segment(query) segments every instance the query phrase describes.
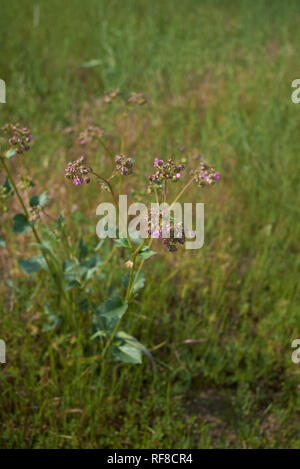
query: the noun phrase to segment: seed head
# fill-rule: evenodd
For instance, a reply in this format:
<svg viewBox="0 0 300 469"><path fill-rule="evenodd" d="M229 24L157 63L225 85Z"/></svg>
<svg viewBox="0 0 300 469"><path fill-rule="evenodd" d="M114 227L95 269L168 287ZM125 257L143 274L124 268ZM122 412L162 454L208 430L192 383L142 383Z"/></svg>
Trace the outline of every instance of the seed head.
<svg viewBox="0 0 300 469"><path fill-rule="evenodd" d="M18 124L13 124L9 123L4 125L1 129L3 135L7 140L8 146L15 149L17 153L21 154L25 151L28 151L30 148L30 143L33 139L30 129L26 127L21 128Z"/></svg>
<svg viewBox="0 0 300 469"><path fill-rule="evenodd" d="M134 160L132 158L128 157L125 154L115 155L116 168L123 176L127 176L133 173L133 164Z"/></svg>
<svg viewBox="0 0 300 469"><path fill-rule="evenodd" d="M148 102L148 98L142 93L138 93L132 92L130 98L129 96L128 103L130 104L134 104L143 105L147 103Z"/></svg>
<svg viewBox="0 0 300 469"><path fill-rule="evenodd" d="M79 142L80 145L84 145L91 142L93 140L100 140L105 134L104 130L100 129L102 128L92 126L88 126L85 130L80 133L78 138Z"/></svg>
<svg viewBox="0 0 300 469"><path fill-rule="evenodd" d="M77 186L79 186L84 183L89 183L91 179L87 176L92 170L90 167L85 164L84 160L84 156L81 156L80 158L72 162L69 162L66 168L65 169L65 177L72 180L73 184Z"/></svg>
<svg viewBox="0 0 300 469"><path fill-rule="evenodd" d="M215 183L220 177L220 173L216 172L215 168L213 166L209 166L208 164L201 160L199 168L190 171L190 174L194 176L194 179L196 183L199 187L203 187L207 185L211 185Z"/></svg>
<svg viewBox="0 0 300 469"><path fill-rule="evenodd" d="M155 157L154 163L154 167L157 168L156 172L149 177L150 182L153 183L160 182L166 180L171 180L176 183L181 177L182 173L185 168L184 164L177 164L171 159L166 161L156 158Z"/></svg>

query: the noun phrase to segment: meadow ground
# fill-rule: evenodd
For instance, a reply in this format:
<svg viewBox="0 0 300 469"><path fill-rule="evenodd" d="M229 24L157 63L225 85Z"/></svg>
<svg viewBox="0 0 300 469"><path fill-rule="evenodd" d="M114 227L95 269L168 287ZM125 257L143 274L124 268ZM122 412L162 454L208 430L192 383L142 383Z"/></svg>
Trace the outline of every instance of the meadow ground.
<svg viewBox="0 0 300 469"><path fill-rule="evenodd" d="M55 287L47 274L27 275L19 268L18 259L37 254L31 235L12 235L11 217L20 210L12 200L9 212L1 215L0 236L6 240L6 247L0 247L1 291L0 337L7 343L7 364L0 364L0 447L10 448L300 448L299 418L300 414L300 366L291 361L291 342L299 337L299 194L300 106L291 102L291 81L299 77L300 6L298 1L145 1L37 1L21 0L1 5L0 26L1 43L0 76L7 85L7 104L0 104L1 124L18 121L31 127L35 143L23 159L41 190L47 190L50 198L49 214L56 218L64 212L69 242L76 247L82 237L92 253L95 243L96 206L105 196L91 187L73 188L64 178L64 166L77 152L73 134L91 124L109 129L123 127L116 106L104 111L101 95L115 88L146 93L151 101L127 122L124 149L135 157L140 181L148 174L154 157L202 155L221 172L220 182L211 192L192 192L189 201L206 201L205 246L197 252L187 251L173 254L160 250L151 264L145 263L146 283L126 320L126 329L148 347L156 361L156 376L146 358L141 365L109 363L104 381L99 378L99 351L89 335L90 317L84 310L75 310L70 318L63 310L64 323L56 329L45 331L45 303L51 303ZM93 301L101 304L115 276L94 280ZM23 168L10 166L19 175Z"/></svg>

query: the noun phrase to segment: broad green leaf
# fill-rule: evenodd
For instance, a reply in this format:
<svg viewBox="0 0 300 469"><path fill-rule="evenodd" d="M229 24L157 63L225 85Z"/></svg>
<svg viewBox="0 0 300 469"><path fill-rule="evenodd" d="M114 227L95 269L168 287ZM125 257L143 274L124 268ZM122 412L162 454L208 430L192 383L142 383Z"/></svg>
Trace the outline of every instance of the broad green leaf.
<svg viewBox="0 0 300 469"><path fill-rule="evenodd" d="M0 247L5 248L6 247L6 243L5 239L1 237L0 240Z"/></svg>
<svg viewBox="0 0 300 469"><path fill-rule="evenodd" d="M143 344L142 344L136 339L123 331L119 331L116 335L116 339L120 339L124 341L131 346L136 348L142 352L148 357L151 362L154 368L155 364L154 359L152 355Z"/></svg>
<svg viewBox="0 0 300 469"><path fill-rule="evenodd" d="M142 355L140 350L133 346L125 343L126 344L124 344L120 346L112 346L110 354L113 361L120 361L125 363L136 364L141 364L142 362Z"/></svg>
<svg viewBox="0 0 300 469"><path fill-rule="evenodd" d="M145 260L151 257L157 253L151 250L150 250L148 246L144 246L139 252L139 256Z"/></svg>
<svg viewBox="0 0 300 469"><path fill-rule="evenodd" d="M128 303L123 301L121 297L117 295L111 297L107 300L102 303L97 309L93 319L94 330L97 331L97 330L112 331L114 327L122 316L124 315L128 307Z"/></svg>
<svg viewBox="0 0 300 469"><path fill-rule="evenodd" d="M26 233L30 230L30 224L28 221L27 217L23 214L20 213L20 214L15 215L13 219L13 232L17 234L21 234Z"/></svg>
<svg viewBox="0 0 300 469"><path fill-rule="evenodd" d="M119 296L113 296L107 300L100 305L97 309L96 313L98 317L104 317L110 319L115 319L119 320L123 315L126 311L128 307L128 303L123 301L121 297Z"/></svg>
<svg viewBox="0 0 300 469"><path fill-rule="evenodd" d="M39 272L41 268L46 270L47 266L45 259L41 255L25 260L21 259L17 261L20 267L25 273L29 274L33 274Z"/></svg>
<svg viewBox="0 0 300 469"><path fill-rule="evenodd" d="M16 153L16 150L12 148L8 150L5 154L5 158L9 159L13 157Z"/></svg>
<svg viewBox="0 0 300 469"><path fill-rule="evenodd" d="M48 195L47 192L43 192L42 194L31 197L30 202L30 206L32 207L39 206L43 207L46 206L49 201Z"/></svg>

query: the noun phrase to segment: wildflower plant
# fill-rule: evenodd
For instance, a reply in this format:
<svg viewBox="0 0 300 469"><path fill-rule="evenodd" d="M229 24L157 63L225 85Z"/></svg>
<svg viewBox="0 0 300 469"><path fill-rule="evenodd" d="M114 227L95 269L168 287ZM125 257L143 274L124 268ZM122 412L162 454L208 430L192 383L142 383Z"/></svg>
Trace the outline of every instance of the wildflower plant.
<svg viewBox="0 0 300 469"><path fill-rule="evenodd" d="M192 184L202 187L213 184L221 177L213 167L202 161L198 168L187 171L185 161L176 161L172 158L155 157L150 175L145 178L145 182L148 187L144 200L150 208L152 201L160 207L158 211L149 210L146 216L147 237L142 238L138 232L129 228L130 224L126 212L126 237L117 236L114 240L102 238L92 252L82 238L74 250L67 233L67 221L62 214L54 222L48 223L43 219L47 216L48 196L46 192L29 197L25 194L32 190L33 184L29 176L21 176L21 186L18 187L16 172L12 162L18 158L24 158L23 153L29 150L33 139L30 130L16 125L8 124L1 128L1 166L6 176L4 183L0 188L0 200L3 206L7 207L9 198L16 196L23 213L16 214L13 219L13 232L18 235L31 231L40 254L32 258L19 260L20 266L28 275L43 271L52 279L54 296L53 305L46 304L44 330L49 331L62 327L69 321L78 329L78 314L87 313L91 317L90 332L91 340L96 341L101 351L101 369L104 374L104 364L108 359L130 363L141 363L143 352L153 363L153 358L149 351L136 339L120 329L125 317L145 283L143 269L145 261L157 254L152 248L153 242L160 242L167 251L175 252L186 243L187 237L194 235L185 232L182 223L178 223L170 214L172 208ZM105 131L95 126L90 126L80 132L76 140L79 148L79 156L75 160L68 163L65 169L65 181L71 183L80 190L86 184L95 183L100 192L107 192L101 196L110 198L119 216L119 196L123 190L125 179L128 185L135 171L136 161L125 150L125 136L121 135L119 152L115 152L108 142ZM123 115L127 125L128 114L135 105L144 105L149 101L143 93L133 93L127 98L119 89L105 95L103 101L105 105L114 103L118 99L123 100ZM96 141L110 159L110 166L101 167L94 158L93 164L88 162L89 146L92 141ZM104 301L99 304L99 288L108 270L109 281L106 285ZM177 195L171 200L170 184L178 189ZM64 259L61 263L58 253L58 245L63 247ZM117 285L112 279L116 266L119 273ZM184 174L189 175L189 180L183 185ZM100 255L101 251L108 253L104 260ZM153 223L157 228L153 233Z"/></svg>

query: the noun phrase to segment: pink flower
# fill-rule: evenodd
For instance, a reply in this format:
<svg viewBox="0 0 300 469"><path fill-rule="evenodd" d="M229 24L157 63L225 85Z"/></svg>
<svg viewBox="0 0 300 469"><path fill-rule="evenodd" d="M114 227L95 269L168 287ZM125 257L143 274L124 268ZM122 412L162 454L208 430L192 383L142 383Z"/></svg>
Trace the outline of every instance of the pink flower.
<svg viewBox="0 0 300 469"><path fill-rule="evenodd" d="M220 173L216 173L213 175L213 178L216 182L220 177Z"/></svg>
<svg viewBox="0 0 300 469"><path fill-rule="evenodd" d="M83 180L81 178L77 177L73 180L74 185L78 186L82 184L83 182Z"/></svg>

